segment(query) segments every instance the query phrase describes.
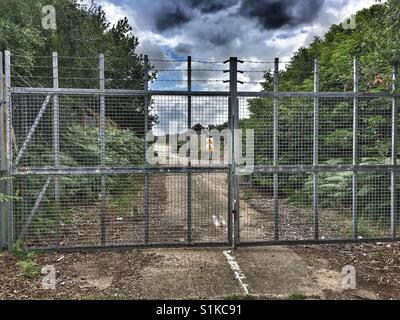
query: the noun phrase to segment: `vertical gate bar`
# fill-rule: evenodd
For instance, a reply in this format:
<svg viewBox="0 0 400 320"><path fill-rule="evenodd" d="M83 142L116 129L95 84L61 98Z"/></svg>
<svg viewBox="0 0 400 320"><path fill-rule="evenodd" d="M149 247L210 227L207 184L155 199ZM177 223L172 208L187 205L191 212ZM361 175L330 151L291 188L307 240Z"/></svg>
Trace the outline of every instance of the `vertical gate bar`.
<svg viewBox="0 0 400 320"><path fill-rule="evenodd" d="M13 160L12 127L12 120L11 79L11 55L10 51L5 51L5 71L6 103L6 130L7 164L7 192L8 196L13 196L14 189L13 184ZM8 249L11 250L13 245L14 223L13 200L8 202L8 237L7 239Z"/></svg>
<svg viewBox="0 0 400 320"><path fill-rule="evenodd" d="M234 102L236 99L235 91L236 75L237 75L234 68L235 62L235 58L230 56L229 63L229 73L230 91L228 105L228 124L230 132L229 159L229 168L228 191L228 218L227 216L228 224L228 241L231 246L235 248L234 229L234 214L235 210L234 175L234 163L235 165L234 156L235 151L234 146Z"/></svg>
<svg viewBox="0 0 400 320"><path fill-rule="evenodd" d="M233 222L231 221L233 229L232 242L234 248L239 242L239 235L240 231L239 228L240 212L239 195L238 178L236 170L236 157L237 149L235 145L236 141L235 131L238 126L238 111L237 88L237 57L231 57L230 60L230 100L229 98L231 113L231 151L230 168L231 190L232 194L231 201L233 201L232 205L233 209L230 215L234 214L233 215Z"/></svg>
<svg viewBox="0 0 400 320"><path fill-rule="evenodd" d="M0 51L0 180L1 179L6 171L6 159L5 144L6 146L5 139L4 129L3 96L4 93L3 88L3 53L4 52ZM6 231L5 224L6 226L6 206L4 202L0 204L0 249L1 251L6 241L5 237ZM7 188L5 183L2 179L0 182L0 193L7 194Z"/></svg>
<svg viewBox="0 0 400 320"><path fill-rule="evenodd" d="M55 169L60 167L59 150L59 136L60 132L59 123L59 96L54 94L53 99L53 142L54 162ZM56 228L57 238L59 241L59 229L61 225L60 210L60 196L59 177L55 176L54 179L54 184L55 208L57 225ZM52 61L53 83L53 88L58 90L59 86L59 81L58 58L58 53L53 51L52 56Z"/></svg>
<svg viewBox="0 0 400 320"><path fill-rule="evenodd" d="M233 194L232 190L233 186L232 179L232 167L231 163L232 151L232 140L233 136L232 131L233 126L232 121L232 111L231 98L229 95L228 100L228 127L230 132L229 141L229 153L228 157L229 161L228 179L228 203L227 207L228 211L227 216L227 226L228 226L227 230L228 244L233 247L234 247L233 239L232 234L232 225L233 203Z"/></svg>
<svg viewBox="0 0 400 320"><path fill-rule="evenodd" d="M397 146L398 124L398 113L397 92L397 67L394 67L393 72L392 79L393 77L392 92L393 96L392 101L392 136L391 161L393 166L397 166ZM393 167L391 170L391 235L394 240L396 237L397 221L397 176L396 172Z"/></svg>
<svg viewBox="0 0 400 320"><path fill-rule="evenodd" d="M241 141L238 141L235 139L241 137L240 135L237 135L234 140L238 142L236 148L234 145L236 158L233 160L235 161L234 178L234 186L235 200L234 204L235 218L235 233L236 245L240 244L240 218L241 214L240 207L240 189L239 185L240 181L236 166L236 161L239 160L241 150L239 150L239 146L241 146ZM239 101L236 97L234 107L234 127L235 131L239 129L239 116L240 118L239 109Z"/></svg>
<svg viewBox="0 0 400 320"><path fill-rule="evenodd" d="M353 162L352 160L353 167L352 190L352 214L353 234L353 238L358 238L358 201L357 197L358 179L357 164L358 166L358 120L359 116L358 107L358 98L354 96L353 103L353 156L352 154ZM359 92L359 61L356 59L354 59L354 86L353 90L355 94Z"/></svg>
<svg viewBox="0 0 400 320"><path fill-rule="evenodd" d="M318 151L319 143L318 145L319 133L319 98L315 96L314 101L313 124L313 163L314 169L318 165L319 157ZM313 171L313 211L314 233L314 239L317 240L319 239L319 227L318 198L318 173L315 171ZM314 64L314 93L318 94L319 90L319 59L315 59Z"/></svg>
<svg viewBox="0 0 400 320"><path fill-rule="evenodd" d="M149 192L149 174L145 172L144 181L144 236L145 244L149 244L149 198L148 200ZM149 113L149 96L146 94L144 98L144 128L145 142L144 140L145 148L145 154L144 156L145 166L147 166L146 152L148 148L148 140L147 135L149 130L148 125L149 127L148 111ZM149 60L148 55L144 55L144 90L147 94L149 87L148 89L149 75Z"/></svg>
<svg viewBox="0 0 400 320"><path fill-rule="evenodd" d="M105 128L106 124L105 95L101 93L100 98L100 119L99 126L100 148L100 163L103 168L106 166L106 137ZM101 243L103 246L106 242L106 217L107 213L106 202L107 197L106 180L106 175L102 174L101 177L101 206L100 210L101 218ZM99 54L99 85L100 91L105 92L105 61L104 54Z"/></svg>
<svg viewBox="0 0 400 320"><path fill-rule="evenodd" d="M192 238L192 174L188 172L187 179L187 236L187 242L191 244ZM187 88L188 92L192 92L192 57L188 55L187 60ZM192 118L192 98L190 95L187 97L188 101L188 105L187 128L190 134ZM189 155L188 163L188 167L191 168L191 155ZM190 136L187 141L190 142ZM194 151L189 151L192 152Z"/></svg>
<svg viewBox="0 0 400 320"><path fill-rule="evenodd" d="M278 140L279 130L278 126L279 104L279 98L274 96L273 119L273 165L277 167L279 163L278 154ZM275 241L279 241L279 181L279 177L277 172L273 172L273 187L274 209L274 235ZM275 94L279 93L279 58L275 58L274 67L274 92Z"/></svg>
<svg viewBox="0 0 400 320"><path fill-rule="evenodd" d="M227 220L228 228L227 233L229 246L230 244L233 248L235 246L233 238L233 225L232 218L234 209L233 208L233 168L232 164L233 152L233 143L234 139L233 134L233 113L232 100L233 102L232 93L232 89L231 83L230 85L230 94L228 100L228 126L230 131L229 152L229 166L228 189L228 213ZM232 65L233 67L232 57L230 57L229 62L229 79L230 83L233 82L232 73Z"/></svg>

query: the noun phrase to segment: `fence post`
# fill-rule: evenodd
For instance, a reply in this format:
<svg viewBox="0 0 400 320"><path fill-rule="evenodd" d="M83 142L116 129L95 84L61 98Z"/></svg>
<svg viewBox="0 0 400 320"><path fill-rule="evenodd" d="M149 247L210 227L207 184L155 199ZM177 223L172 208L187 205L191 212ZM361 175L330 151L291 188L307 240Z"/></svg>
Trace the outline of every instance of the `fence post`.
<svg viewBox="0 0 400 320"><path fill-rule="evenodd" d="M238 117L237 85L237 63L238 61L236 57L230 57L229 62L229 78L230 88L228 114L228 124L230 132L229 159L228 199L228 242L234 249L239 242L239 236L240 232L239 227L240 214L239 209L240 209L239 198L239 191L238 182L236 171L236 160L235 156L236 152L235 143L235 129L237 129L239 124Z"/></svg>
<svg viewBox="0 0 400 320"><path fill-rule="evenodd" d="M357 197L358 181L358 117L358 98L355 96L353 99L353 156L352 154L353 162L352 160L353 167L352 190L352 211L353 237L355 240L358 236L358 201ZM353 90L355 94L359 92L359 62L356 58L354 61L354 86Z"/></svg>
<svg viewBox="0 0 400 320"><path fill-rule="evenodd" d="M145 93L144 102L144 128L145 142L144 140L145 147L144 158L146 168L147 166L146 152L148 148L148 140L147 136L149 129L149 121L148 117L149 107L148 85L149 79L149 60L148 55L144 55L144 89ZM149 202L148 198L149 194L149 174L145 172L144 180L145 178L144 185L144 230L145 244L149 244Z"/></svg>
<svg viewBox="0 0 400 320"><path fill-rule="evenodd" d="M236 140L236 135L235 131L239 126L238 102L237 97L237 65L238 61L237 57L231 57L229 61L230 67L229 71L230 73L230 93L229 102L230 124L231 137L230 158L230 194L229 201L231 205L230 209L232 209L228 217L228 231L229 241L235 249L235 247L240 241L240 228L239 224L240 220L239 182L236 170L236 150L235 146Z"/></svg>
<svg viewBox="0 0 400 320"><path fill-rule="evenodd" d="M5 178L4 177L6 170L6 145L5 140L6 136L4 130L4 112L3 103L4 99L3 80L3 53L4 52L0 51L0 179ZM6 215L7 207L5 203L0 203L0 249L1 251L6 243ZM7 193L6 181L0 180L0 193L5 194Z"/></svg>
<svg viewBox="0 0 400 320"><path fill-rule="evenodd" d="M5 51L5 83L6 91L5 95L6 99L6 137L7 159L7 195L12 197L14 192L13 181L13 155L12 132L12 120L11 79L11 55L10 51ZM11 250L13 245L14 227L13 200L8 202L8 226L7 224L8 231L8 235L7 239L8 249Z"/></svg>
<svg viewBox="0 0 400 320"><path fill-rule="evenodd" d="M56 93L53 97L53 144L54 160L54 164L55 168L60 168L59 149L59 132L60 134L59 125L59 97ZM60 206L60 196L59 177L54 177L55 189L54 188L55 204L55 209L57 220L57 226L56 228L58 241L59 239L59 228L61 227ZM53 88L58 90L59 86L58 58L57 52L52 52L52 60L53 82Z"/></svg>
<svg viewBox="0 0 400 320"><path fill-rule="evenodd" d="M313 175L313 211L314 233L314 239L317 240L319 239L319 226L318 203L318 173L316 170L316 166L318 165L319 157L318 151L319 127L319 97L315 96L314 101L313 124L313 168L314 166ZM314 93L318 95L319 89L319 59L315 59L314 64Z"/></svg>
<svg viewBox="0 0 400 320"><path fill-rule="evenodd" d="M192 174L189 172L187 176L187 234L187 242L191 244L192 238ZM192 92L192 60L191 56L187 56L187 88L188 92ZM192 97L188 94L188 104L187 127L189 134L191 133L192 119ZM188 168L192 167L191 166L191 155L189 155L188 164ZM188 137L187 143L190 143L190 137ZM195 152L191 150L190 152Z"/></svg>
<svg viewBox="0 0 400 320"><path fill-rule="evenodd" d="M397 83L397 67L394 67L393 72L393 77L392 92L393 96L392 101L392 138L391 161L393 166L397 166L397 146L398 124L398 113ZM392 167L391 174L391 235L394 240L396 237L397 221L397 177L396 170Z"/></svg>
<svg viewBox="0 0 400 320"><path fill-rule="evenodd" d="M105 98L104 94L105 88L105 61L104 54L99 54L99 88L102 93L100 96L100 119L99 126L100 148L100 163L103 169L106 165L106 145L105 128L106 124L105 105ZM106 200L107 196L106 183L106 177L103 173L101 176L101 206L100 210L101 218L101 244L105 246L106 240Z"/></svg>
<svg viewBox="0 0 400 320"><path fill-rule="evenodd" d="M276 95L274 98L273 117L273 166L275 167L279 165L278 144L279 129L278 125L279 125L278 119L279 113L279 99ZM275 241L279 241L279 177L277 172L273 172L273 187L274 209L274 235ZM275 58L274 67L274 92L275 94L279 93L279 58Z"/></svg>

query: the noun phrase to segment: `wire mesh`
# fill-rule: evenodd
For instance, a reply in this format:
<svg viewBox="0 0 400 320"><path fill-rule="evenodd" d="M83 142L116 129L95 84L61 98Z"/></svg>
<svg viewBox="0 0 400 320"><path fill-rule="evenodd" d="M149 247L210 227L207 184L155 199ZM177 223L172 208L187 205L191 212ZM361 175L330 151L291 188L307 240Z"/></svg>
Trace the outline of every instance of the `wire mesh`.
<svg viewBox="0 0 400 320"><path fill-rule="evenodd" d="M331 98L323 98L319 100L320 108L318 123L319 121L318 136L318 155L320 164L352 164L353 146L353 99Z"/></svg>
<svg viewBox="0 0 400 320"><path fill-rule="evenodd" d="M228 106L226 97L192 97L189 106L187 97L175 96L157 96L149 101L148 109L149 113L147 128L157 140L166 142L155 149L159 153L165 153L167 161L153 164L149 164L145 156L145 132L144 113L146 106L146 98L139 96L105 96L105 116L102 121L100 95L71 95L59 94L58 98L59 116L59 148L60 168L68 172L75 169L74 174L69 174L53 176L49 174L29 174L16 178L14 193L20 196L20 201L16 202L15 215L14 241L20 240L32 248L90 247L107 246L174 244L188 243L189 234L191 243L225 243L227 239L228 188L226 172L187 173L107 174L83 174L78 171L87 168L102 168L100 125L104 120L105 142L105 168L135 168L144 169L149 166L161 169L165 167L189 168L185 160L186 154L178 154L172 145L187 142L183 139L177 143L178 136L188 133L188 113L190 108L191 128L204 130L227 129ZM43 94L13 94L14 161L20 157L16 170L55 169L54 146L54 97ZM199 139L194 151L199 160L190 164L195 167L210 167L212 158L203 141ZM192 190L190 194L190 210L188 206L188 187ZM60 191L58 196L55 188L56 180ZM191 225L187 225L190 217Z"/></svg>
<svg viewBox="0 0 400 320"><path fill-rule="evenodd" d="M285 173L276 168L269 173L261 172L272 167L274 154L273 141L273 98L248 98L239 98L240 127L244 130L252 128L255 132L254 149L254 158L256 171L240 178L240 208L241 212L240 239L241 243L308 240L315 241L316 233L320 241L331 240L390 238L392 205L398 201L391 198L391 172L367 170L359 172L340 168L340 165L351 165L353 161L353 99L336 97L319 99L319 112L317 128L317 163L322 166L327 165L338 168L330 171L325 170L318 173L315 187L313 176L314 119L314 99L306 98L279 98L278 103L278 143L277 147L278 165L282 168L297 170L302 172ZM357 100L358 117L357 126L357 162L361 165L387 165L391 163L392 135L392 99L379 98L361 98ZM274 199L273 171L278 174L277 199ZM356 189L353 190L353 175L357 177ZM278 205L277 218L275 211L276 200ZM357 202L353 207L353 193ZM317 213L317 222L313 214L314 209ZM398 207L394 213L398 215Z"/></svg>
<svg viewBox="0 0 400 320"><path fill-rule="evenodd" d="M192 78L188 79L186 60L150 60L152 88L165 91L164 95L145 92L143 70L130 62L107 57L103 80L98 57L58 57L58 79L60 88L98 89L102 80L107 92L56 95L50 91L54 83L53 57L33 57L13 56L11 64L11 79L13 87L46 88L45 93L12 93L12 135L14 192L18 199L14 203L13 241L21 240L29 247L59 248L78 247L213 244L227 244L233 231L231 223L236 179L229 180L228 170L233 168L232 150L246 157L246 162L238 165L239 169L249 166L250 171L239 176L239 227L241 243L263 243L363 239L391 239L399 221L397 166L390 167L393 161L393 123L393 98L378 94L371 98L345 98L340 94L353 91L352 75L335 79L321 78L321 87L337 93L326 97L301 96L299 92L310 91L313 86L312 64L296 75L289 67L282 77L291 76L295 81L283 88L290 95L273 97L238 97L239 124L242 134L231 150L229 144L235 133L226 131L237 121L228 94L217 96L207 91L226 89L229 84L222 78L224 67L221 62L192 60ZM272 91L272 62L246 60L244 64L242 78L245 84L260 84L260 76L264 73L264 89ZM387 76L377 79L375 70L362 69L361 86L371 90L385 90ZM175 91L187 91L188 80L192 81L194 90L202 89L204 94L189 96ZM107 94L110 89L144 90L140 93ZM373 75L376 87L368 87ZM318 118L313 116L317 104ZM274 114L274 102L279 112ZM183 147L190 145L190 153Z"/></svg>

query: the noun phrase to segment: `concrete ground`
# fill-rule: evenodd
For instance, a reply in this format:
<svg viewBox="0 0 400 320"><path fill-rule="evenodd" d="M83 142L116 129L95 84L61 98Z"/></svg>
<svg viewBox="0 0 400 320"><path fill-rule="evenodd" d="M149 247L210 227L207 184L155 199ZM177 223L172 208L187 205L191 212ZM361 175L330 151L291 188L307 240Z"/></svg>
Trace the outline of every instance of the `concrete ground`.
<svg viewBox="0 0 400 320"><path fill-rule="evenodd" d="M312 266L290 248L284 247L262 247L233 250L220 248L135 250L122 252L60 253L40 254L37 260L40 267L53 264L57 273L57 284L55 290L42 290L42 274L29 279L24 275L18 261L8 253L0 253L0 267L3 271L0 275L0 299L97 299L222 299L251 297L257 299L283 299L302 298L317 299L332 298L332 293L339 297L343 292L341 285L342 275L337 271L329 270L323 261L317 266ZM352 290L357 296L373 300L377 297L375 293L362 290Z"/></svg>
<svg viewBox="0 0 400 320"><path fill-rule="evenodd" d="M187 250L156 250L152 252L167 257L157 264L147 267L143 272L143 287L146 298L162 298L171 299L194 298L221 298L235 296L253 295L257 297L272 298L286 298L293 294L301 294L308 297L318 297L323 298L323 288L318 281L314 281L312 272L302 258L286 247L269 247L267 248L250 248L235 250L209 249ZM341 274L333 274L333 282L337 281L337 290L341 288Z"/></svg>

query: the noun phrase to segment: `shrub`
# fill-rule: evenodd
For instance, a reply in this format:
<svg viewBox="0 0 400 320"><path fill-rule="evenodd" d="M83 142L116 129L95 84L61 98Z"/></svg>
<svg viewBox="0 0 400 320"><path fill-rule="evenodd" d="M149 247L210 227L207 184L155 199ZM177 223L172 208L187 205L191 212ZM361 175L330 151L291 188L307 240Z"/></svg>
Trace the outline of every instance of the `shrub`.
<svg viewBox="0 0 400 320"><path fill-rule="evenodd" d="M40 273L40 268L36 261L37 260L33 260L29 259L27 260L23 260L18 262L19 265L24 276L29 278L33 278L39 275Z"/></svg>
<svg viewBox="0 0 400 320"><path fill-rule="evenodd" d="M90 175L72 175L59 177L61 191L60 195L62 206L59 210L59 214L55 215L54 182L50 184L41 202L39 210L34 214L29 233L38 236L54 233L56 224L60 222L66 224L72 221L74 208L80 205L91 206L97 206L100 200L100 176ZM62 131L60 159L62 166L72 167L95 166L100 164L100 152L99 133L97 128L85 128L79 125L72 125ZM142 138L137 137L131 129L106 128L106 164L112 166L142 166L144 162L144 142ZM137 179L124 175L107 176L107 192L113 196L111 206L115 208L132 208L136 200L137 193L140 189ZM20 205L16 204L16 225L24 225L26 217L26 208L32 208L42 187L48 177L31 175L17 180L15 184L24 200ZM37 136L24 160L31 166L41 166L52 163L52 147Z"/></svg>

